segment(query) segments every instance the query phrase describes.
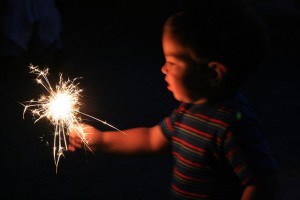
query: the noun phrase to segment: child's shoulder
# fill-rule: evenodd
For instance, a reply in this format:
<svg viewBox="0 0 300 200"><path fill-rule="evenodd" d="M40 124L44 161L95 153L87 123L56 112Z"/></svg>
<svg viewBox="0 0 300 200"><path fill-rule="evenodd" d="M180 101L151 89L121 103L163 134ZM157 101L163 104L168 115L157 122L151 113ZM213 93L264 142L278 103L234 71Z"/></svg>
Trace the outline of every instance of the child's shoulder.
<svg viewBox="0 0 300 200"><path fill-rule="evenodd" d="M205 122L214 124L221 125L226 128L234 123L239 121L246 120L256 121L256 117L254 113L251 109L245 97L241 93L236 93L231 97L223 101L219 102L215 104L196 105L190 104L182 104L178 110L187 114L187 115L191 115L199 120L205 121Z"/></svg>

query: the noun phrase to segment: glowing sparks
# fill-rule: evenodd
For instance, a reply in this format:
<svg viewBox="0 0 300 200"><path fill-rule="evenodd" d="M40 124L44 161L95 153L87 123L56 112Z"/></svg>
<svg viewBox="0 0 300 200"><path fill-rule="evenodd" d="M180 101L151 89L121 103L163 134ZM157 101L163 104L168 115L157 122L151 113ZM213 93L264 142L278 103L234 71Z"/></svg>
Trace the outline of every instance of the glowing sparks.
<svg viewBox="0 0 300 200"><path fill-rule="evenodd" d="M54 133L53 156L57 171L59 161L60 157L64 155L64 151L68 150L67 140L68 134L68 129L75 129L77 133L81 139L83 144L89 149L88 145L88 141L86 139L86 135L81 124L82 121L79 115L81 114L96 120L112 128L125 134L124 132L111 125L106 122L94 117L87 114L81 112L79 109L81 105L80 100L80 95L82 91L78 86L79 83L76 83L78 79L69 80L69 79L65 81L62 76L60 73L58 84L53 89L47 77L49 73L49 69L40 70L37 66L29 65L30 73L36 74L36 82L41 85L45 88L48 94L47 95L43 95L37 100L31 100L23 103L24 109L23 116L27 110L31 111L34 117L36 122L43 118L47 118L54 126Z"/></svg>
<svg viewBox="0 0 300 200"><path fill-rule="evenodd" d="M57 121L62 120L66 118L70 118L67 116L72 115L72 111L74 106L76 102L71 98L71 96L65 93L57 93L55 97L53 99L49 104L49 112L50 116L53 116L54 121Z"/></svg>

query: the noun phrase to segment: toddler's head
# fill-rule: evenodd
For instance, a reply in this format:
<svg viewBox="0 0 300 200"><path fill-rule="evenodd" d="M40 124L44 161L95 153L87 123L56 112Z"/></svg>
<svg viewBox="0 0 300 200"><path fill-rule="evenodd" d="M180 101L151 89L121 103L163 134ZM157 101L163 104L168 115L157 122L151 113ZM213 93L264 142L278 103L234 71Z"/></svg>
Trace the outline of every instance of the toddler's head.
<svg viewBox="0 0 300 200"><path fill-rule="evenodd" d="M243 82L256 68L263 59L265 54L266 40L266 35L263 27L259 19L243 4L230 0L200 0L191 8L171 16L166 22L163 29L163 46L166 59L166 65L172 63L168 61L171 55L174 55L186 65L182 79L183 89L188 91L189 98L194 99L211 96L217 96L221 93L231 92L238 88Z"/></svg>

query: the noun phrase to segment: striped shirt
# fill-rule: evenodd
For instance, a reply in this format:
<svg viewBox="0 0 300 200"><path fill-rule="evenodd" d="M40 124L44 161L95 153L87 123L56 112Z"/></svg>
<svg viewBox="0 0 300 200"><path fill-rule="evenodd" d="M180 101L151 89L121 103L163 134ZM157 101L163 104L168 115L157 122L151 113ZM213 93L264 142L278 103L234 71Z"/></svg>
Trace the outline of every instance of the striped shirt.
<svg viewBox="0 0 300 200"><path fill-rule="evenodd" d="M276 164L270 155L268 146L255 115L250 110L243 96L237 94L232 99L225 102L213 105L199 105L182 103L170 116L165 118L160 124L164 134L172 142L172 152L174 159L173 175L171 185L171 199L216 199L229 200L239 199L245 186L255 181L255 177L258 177L276 172Z"/></svg>

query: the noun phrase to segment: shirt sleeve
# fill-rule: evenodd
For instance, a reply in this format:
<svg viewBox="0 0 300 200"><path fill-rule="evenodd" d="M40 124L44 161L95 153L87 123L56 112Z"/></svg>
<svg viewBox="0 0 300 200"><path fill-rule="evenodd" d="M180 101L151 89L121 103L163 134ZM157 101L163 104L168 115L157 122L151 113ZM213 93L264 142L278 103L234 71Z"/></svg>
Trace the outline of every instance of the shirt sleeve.
<svg viewBox="0 0 300 200"><path fill-rule="evenodd" d="M167 117L162 120L159 125L160 125L162 131L165 136L168 140L171 140L172 136L174 133L174 120L176 113L176 111L173 111L173 113Z"/></svg>
<svg viewBox="0 0 300 200"><path fill-rule="evenodd" d="M246 185L255 184L256 178L266 176L273 174L277 172L277 165L271 155L269 147L263 134L261 130L257 125L249 124L242 122L238 122L231 127L228 131L225 138L224 145L224 151L225 157L231 167L240 180L242 185Z"/></svg>

